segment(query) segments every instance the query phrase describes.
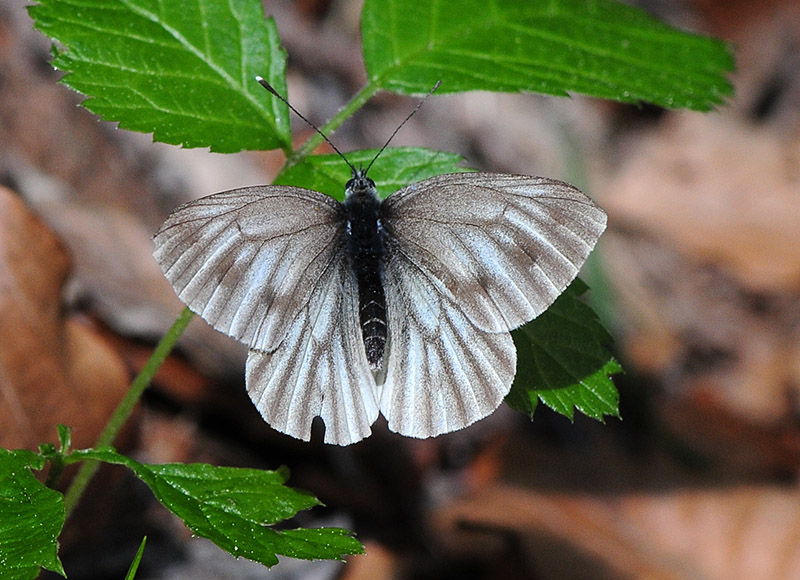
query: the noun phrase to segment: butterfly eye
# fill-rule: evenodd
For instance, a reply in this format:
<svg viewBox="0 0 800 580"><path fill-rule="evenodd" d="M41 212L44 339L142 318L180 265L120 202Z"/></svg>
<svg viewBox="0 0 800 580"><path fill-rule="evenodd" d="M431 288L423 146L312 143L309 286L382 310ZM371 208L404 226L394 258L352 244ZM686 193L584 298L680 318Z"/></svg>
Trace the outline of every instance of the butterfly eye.
<svg viewBox="0 0 800 580"><path fill-rule="evenodd" d="M348 197L354 194L361 196L365 195L370 196L375 196L376 187L374 181L365 175L363 170L359 170L354 173L354 175L346 184L346 188L345 190Z"/></svg>

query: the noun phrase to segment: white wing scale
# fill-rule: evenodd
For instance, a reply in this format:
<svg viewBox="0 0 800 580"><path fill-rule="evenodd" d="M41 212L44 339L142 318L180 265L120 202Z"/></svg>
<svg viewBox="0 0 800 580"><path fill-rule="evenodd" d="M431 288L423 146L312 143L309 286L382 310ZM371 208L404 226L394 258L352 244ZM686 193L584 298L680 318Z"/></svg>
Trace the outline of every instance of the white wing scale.
<svg viewBox="0 0 800 580"><path fill-rule="evenodd" d="M385 282L389 341L385 377L380 396L380 410L389 422L389 428L404 435L421 438L430 437L462 428L488 415L498 407L510 388L516 369L516 352L509 332L487 333L477 328L450 298L441 293L436 282L398 252L390 255L387 265Z"/></svg>
<svg viewBox="0 0 800 580"><path fill-rule="evenodd" d="M409 261L439 283L438 288L455 302L477 327L488 332L508 331L531 320L543 312L575 277L606 225L606 214L580 191L563 182L543 178L501 174L465 173L435 177L403 188L384 202L386 234L394 239Z"/></svg>
<svg viewBox="0 0 800 580"><path fill-rule="evenodd" d="M156 235L154 256L181 299L214 327L252 346L247 362L247 387L253 402L271 426L300 439L309 440L313 417L320 415L326 423L326 442L345 445L367 437L378 414L374 379L364 353L358 320L358 292L355 278L342 244L343 221L339 204L324 194L298 188L256 187L228 191L191 202L174 211Z"/></svg>

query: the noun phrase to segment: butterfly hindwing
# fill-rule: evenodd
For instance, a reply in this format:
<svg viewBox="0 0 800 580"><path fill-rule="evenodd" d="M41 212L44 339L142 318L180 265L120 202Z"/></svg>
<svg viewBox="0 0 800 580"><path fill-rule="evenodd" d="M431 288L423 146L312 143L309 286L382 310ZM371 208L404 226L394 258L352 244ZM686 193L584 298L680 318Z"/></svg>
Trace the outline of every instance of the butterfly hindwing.
<svg viewBox="0 0 800 580"><path fill-rule="evenodd" d="M482 331L472 323L450 297L440 291L437 281L419 268L387 239L388 253L385 274L389 342L384 384L381 388L380 404L381 412L388 420L390 429L407 436L426 438L460 429L488 415L498 407L509 389L515 373L516 352L509 332L491 333Z"/></svg>
<svg viewBox="0 0 800 580"><path fill-rule="evenodd" d="M247 360L246 381L250 397L266 421L275 429L303 440L309 440L313 418L320 415L325 425L325 442L344 445L359 441L370 434L370 427L378 415L375 382L364 350L358 319L358 290L354 273L348 263L348 256L342 251L319 279L310 300L291 324L286 337L275 351L267 353L251 350Z"/></svg>

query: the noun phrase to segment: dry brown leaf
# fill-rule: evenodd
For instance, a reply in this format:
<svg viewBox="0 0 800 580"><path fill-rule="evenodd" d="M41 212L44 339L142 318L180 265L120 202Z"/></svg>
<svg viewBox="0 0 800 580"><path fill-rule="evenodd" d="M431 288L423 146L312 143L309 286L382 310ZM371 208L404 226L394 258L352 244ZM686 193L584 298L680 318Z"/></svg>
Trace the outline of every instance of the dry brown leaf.
<svg viewBox="0 0 800 580"><path fill-rule="evenodd" d="M800 383L798 370L800 327L800 203L800 139L768 125L757 126L729 114L705 115L683 113L671 115L656 131L641 137L616 177L606 182L601 202L608 211L612 227L604 239L604 255L625 330L621 339L628 362L658 377L669 391L712 399L729 412L756 423L778 424L791 414Z"/></svg>
<svg viewBox="0 0 800 580"><path fill-rule="evenodd" d="M652 238L642 230L608 232L603 243L609 280L615 285L616 313L625 329L619 339L627 361L639 369L658 377L668 392L691 398L701 397L712 400L728 412L752 422L775 425L783 423L794 411L793 402L800 384L800 304L793 294L753 294L742 287L720 267L699 262L694 256L680 254L663 239Z"/></svg>
<svg viewBox="0 0 800 580"><path fill-rule="evenodd" d="M598 570L611 569L626 578L662 580L795 580L800 576L800 493L776 488L754 487L725 490L689 490L684 492L613 497L543 493L500 484L485 488L468 498L441 509L436 515L436 524L441 536L450 537L452 550L466 549L472 551L491 544L484 538L476 538L476 530L495 531L495 537L515 533L522 544L533 547L531 558L533 562L544 556L535 552L536 541L543 533L570 544L596 561Z"/></svg>
<svg viewBox="0 0 800 580"><path fill-rule="evenodd" d="M643 139L616 177L604 186L601 202L615 225L644 230L673 246L680 252L723 267L744 287L757 292L800 291L800 202L800 139L781 135L769 127L759 127L728 116L706 116L694 113L672 114L668 123L650 138Z"/></svg>
<svg viewBox="0 0 800 580"><path fill-rule="evenodd" d="M62 244L40 219L33 214L13 192L0 188L0 425L0 445L11 448L36 448L38 444L55 439L57 422L73 427L74 446L91 446L127 387L129 376L119 356L87 326L75 319L65 318L61 301L61 290L70 268L70 260Z"/></svg>
<svg viewBox="0 0 800 580"><path fill-rule="evenodd" d="M388 580L401 577L400 572L401 568L397 556L380 544L373 541L364 542L365 554L346 557L347 564L339 580L373 580L377 579Z"/></svg>

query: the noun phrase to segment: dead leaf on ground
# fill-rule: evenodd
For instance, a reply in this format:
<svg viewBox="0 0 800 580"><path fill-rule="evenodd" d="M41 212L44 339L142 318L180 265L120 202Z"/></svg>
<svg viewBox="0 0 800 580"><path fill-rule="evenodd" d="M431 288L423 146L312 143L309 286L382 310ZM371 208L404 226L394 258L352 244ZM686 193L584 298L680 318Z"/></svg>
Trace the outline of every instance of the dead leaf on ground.
<svg viewBox="0 0 800 580"><path fill-rule="evenodd" d="M61 291L71 266L69 257L60 241L24 204L14 193L0 188L0 425L0 446L35 449L41 443L55 440L57 422L73 427L73 442L76 447L91 446L125 391L129 381L128 372L116 352L92 330L76 319L65 317L62 307Z"/></svg>
<svg viewBox="0 0 800 580"><path fill-rule="evenodd" d="M765 125L758 126L729 114L706 115L684 113L671 115L656 132L643 137L616 177L606 183L601 200L614 224L603 240L604 256L625 328L622 339L628 361L659 378L670 392L712 398L728 410L751 421L776 424L792 414L800 385L797 362L800 358L800 227L800 140Z"/></svg>
<svg viewBox="0 0 800 580"><path fill-rule="evenodd" d="M642 229L670 244L683 254L697 257L698 261L717 264L734 276L740 285L754 292L800 292L800 216L800 138L782 136L770 127L760 127L729 116L682 113L672 115L667 123L649 138L644 138L616 177L604 186L601 202L617 226Z"/></svg>
<svg viewBox="0 0 800 580"><path fill-rule="evenodd" d="M620 578L644 578L656 580L793 580L800 577L800 492L772 487L745 487L729 490L689 490L678 493L604 496L545 493L499 484L482 489L472 496L440 509L436 515L437 527L443 537L450 537L451 549L473 551L492 546L491 537L497 540L510 534L530 549L530 562L547 560L547 555L537 552L543 533L570 544L580 553L591 556L598 570L615 570Z"/></svg>

